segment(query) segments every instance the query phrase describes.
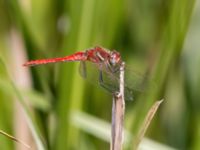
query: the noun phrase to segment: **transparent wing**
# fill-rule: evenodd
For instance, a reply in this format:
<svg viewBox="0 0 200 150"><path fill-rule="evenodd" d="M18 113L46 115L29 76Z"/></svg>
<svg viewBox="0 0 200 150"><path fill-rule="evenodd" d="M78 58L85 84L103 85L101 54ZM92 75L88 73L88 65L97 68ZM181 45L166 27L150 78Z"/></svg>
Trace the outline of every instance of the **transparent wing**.
<svg viewBox="0 0 200 150"><path fill-rule="evenodd" d="M81 76L85 79L87 78L87 71L86 62L85 61L81 61L79 67L79 72Z"/></svg>
<svg viewBox="0 0 200 150"><path fill-rule="evenodd" d="M118 83L119 80L107 70L105 68L105 64L97 64L85 61L86 62L81 62L79 68L79 72L82 77L94 85L100 86L107 90L108 92L113 93L117 91L119 91Z"/></svg>
<svg viewBox="0 0 200 150"><path fill-rule="evenodd" d="M112 71L104 64L96 64L89 62L81 62L80 66L79 71L82 77L88 80L89 80L90 83L95 84L99 86L99 85L108 91L112 93L119 91L119 66L115 66L117 67ZM146 88L148 83L150 83L146 80L148 79L147 76L132 70L128 67L126 67L125 70L125 99L128 100L133 100L133 95L136 91L139 92L144 91Z"/></svg>

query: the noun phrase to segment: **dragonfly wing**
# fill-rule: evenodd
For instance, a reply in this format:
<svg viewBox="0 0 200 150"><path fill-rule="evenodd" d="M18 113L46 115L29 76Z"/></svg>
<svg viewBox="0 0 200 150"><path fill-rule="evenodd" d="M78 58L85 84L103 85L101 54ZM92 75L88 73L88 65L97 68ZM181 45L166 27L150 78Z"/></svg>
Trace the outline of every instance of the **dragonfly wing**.
<svg viewBox="0 0 200 150"><path fill-rule="evenodd" d="M89 81L90 83L95 84L98 86L100 86L107 90L108 92L112 93L118 91L119 91L118 80L116 77L114 77L106 71L105 70L104 64L97 64L85 61L81 62L80 61L79 71L80 75L85 79Z"/></svg>
<svg viewBox="0 0 200 150"><path fill-rule="evenodd" d="M129 88L134 90L135 91L139 92L143 92L147 90L148 85L152 85L150 86L154 85L154 82L153 81L149 79L149 75L146 73L139 73L138 71L130 69L131 68L126 68L125 71L125 84L126 84L125 86L129 87Z"/></svg>
<svg viewBox="0 0 200 150"><path fill-rule="evenodd" d="M101 87L102 87L111 93L118 92L119 90L119 81L117 77L112 77L114 76L110 74L108 77L108 74L104 74L104 72L102 71L100 71L100 77L99 82ZM129 87L125 85L125 90L124 92L126 101L127 100L133 100L133 90L129 88Z"/></svg>
<svg viewBox="0 0 200 150"><path fill-rule="evenodd" d="M81 61L79 67L79 72L81 76L85 79L87 78L87 71L86 62L85 61Z"/></svg>
<svg viewBox="0 0 200 150"><path fill-rule="evenodd" d="M136 95L140 93L140 92L144 92L147 88L149 84L154 85L151 80L149 81L148 75L134 70L134 71L128 67L126 68L125 69L125 82L124 86L125 90L125 99L128 100L133 100L133 95ZM119 69L120 68L112 69L115 70L114 72L110 71L108 67L104 65L102 68L101 68L105 75L103 76L107 77L104 79L104 86L110 87L113 91L114 92L118 91L119 89ZM119 67L121 66L116 66Z"/></svg>
<svg viewBox="0 0 200 150"><path fill-rule="evenodd" d="M86 61L81 61L80 64L79 68L79 72L82 77L88 81L93 84L96 84L98 87L99 83L99 75L100 67L94 63L93 63Z"/></svg>
<svg viewBox="0 0 200 150"><path fill-rule="evenodd" d="M111 72L108 67L104 64L97 64L85 61L84 61L80 63L79 70L80 75L85 79L87 79L90 83L95 84L98 86L100 86L110 93L118 92L119 90L119 71ZM133 100L133 88L135 85L133 84L138 84L135 86L140 86L141 81L142 77L141 79L138 77L134 75L133 78L136 79L132 81L127 78L127 81L126 78L126 69L125 71L125 99L128 100ZM139 81L136 80L140 79ZM136 77L138 78L135 78Z"/></svg>

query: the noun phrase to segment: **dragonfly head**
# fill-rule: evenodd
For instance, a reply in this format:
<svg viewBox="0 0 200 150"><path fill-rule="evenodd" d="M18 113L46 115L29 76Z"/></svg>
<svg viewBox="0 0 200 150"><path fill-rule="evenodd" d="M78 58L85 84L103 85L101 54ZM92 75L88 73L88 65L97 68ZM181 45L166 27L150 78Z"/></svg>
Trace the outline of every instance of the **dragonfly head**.
<svg viewBox="0 0 200 150"><path fill-rule="evenodd" d="M113 66L117 65L117 64L121 63L121 57L119 52L115 51L111 51L109 61L109 63Z"/></svg>

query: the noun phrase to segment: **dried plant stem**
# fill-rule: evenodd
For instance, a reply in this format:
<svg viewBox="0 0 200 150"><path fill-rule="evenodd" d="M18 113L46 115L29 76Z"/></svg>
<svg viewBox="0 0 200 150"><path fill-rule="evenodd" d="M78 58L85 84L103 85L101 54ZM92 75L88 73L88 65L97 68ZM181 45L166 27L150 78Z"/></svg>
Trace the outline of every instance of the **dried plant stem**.
<svg viewBox="0 0 200 150"><path fill-rule="evenodd" d="M160 101L156 101L150 109L147 114L144 121L143 125L142 125L138 134L135 139L136 139L136 141L132 143L136 143L133 145L133 150L137 150L139 145L143 138L152 120L160 105L163 101L164 100L158 100Z"/></svg>
<svg viewBox="0 0 200 150"><path fill-rule="evenodd" d="M120 78L119 87L120 87L119 91L115 91L117 92L113 94L112 114L112 120L111 139L110 150L120 150L122 149L123 141L123 127L124 115L125 109L124 92L124 71L125 63L123 62L120 67Z"/></svg>
<svg viewBox="0 0 200 150"><path fill-rule="evenodd" d="M1 134L9 138L14 141L23 145L27 148L30 149L31 147L22 141L17 139L18 138L16 138L1 130L0 129L0 134Z"/></svg>

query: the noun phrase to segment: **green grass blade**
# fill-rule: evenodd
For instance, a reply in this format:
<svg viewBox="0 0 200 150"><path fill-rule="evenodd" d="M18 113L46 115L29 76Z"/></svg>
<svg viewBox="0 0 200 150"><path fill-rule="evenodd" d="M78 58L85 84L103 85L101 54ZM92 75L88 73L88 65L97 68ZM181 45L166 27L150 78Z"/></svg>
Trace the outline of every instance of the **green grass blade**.
<svg viewBox="0 0 200 150"><path fill-rule="evenodd" d="M93 116L86 113L80 112L75 112L71 115L70 120L71 120L73 125L78 128L84 132L94 136L108 143L110 142L111 132L111 124L103 120ZM166 145L159 143L150 139L144 137L141 143L140 148L144 150L152 149L167 150L175 150L175 148L170 147ZM132 143L132 137L133 137L129 131L125 130L124 145L124 147L127 147L129 142L131 141Z"/></svg>
<svg viewBox="0 0 200 150"><path fill-rule="evenodd" d="M45 147L41 139L37 125L32 113L30 111L25 102L23 97L14 83L9 77L9 75L8 75L6 67L3 61L0 58L0 68L1 68L0 70L5 70L3 71L7 74L10 86L12 87L15 94L19 101L22 106L23 109L26 116L27 121L30 129L32 133L36 143L36 145L38 149L39 150L45 150Z"/></svg>
<svg viewBox="0 0 200 150"><path fill-rule="evenodd" d="M155 99L158 99L158 96L161 91L171 65L174 62L179 58L182 48L187 31L190 19L192 12L194 6L195 0L189 1L191 0L186 0L182 1L178 0L180 1L168 1L169 6L167 11L168 15L168 16L165 21L165 22L161 36L162 42L160 48L159 46L160 52L157 63L156 64L155 70L152 74L154 81L156 81L157 86L155 88L149 89L148 93L144 96L141 97L140 102L137 107L136 114L137 117L132 126L133 126L133 132L137 132L145 115L149 108L151 106Z"/></svg>

